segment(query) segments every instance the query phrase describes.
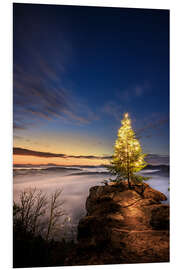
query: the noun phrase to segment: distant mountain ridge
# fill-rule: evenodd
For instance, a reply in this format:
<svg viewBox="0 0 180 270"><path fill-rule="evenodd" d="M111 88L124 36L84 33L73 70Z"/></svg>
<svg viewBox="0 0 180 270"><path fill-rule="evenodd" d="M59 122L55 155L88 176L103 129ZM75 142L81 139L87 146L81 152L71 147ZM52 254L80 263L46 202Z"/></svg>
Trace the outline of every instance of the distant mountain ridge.
<svg viewBox="0 0 180 270"><path fill-rule="evenodd" d="M103 168L107 166L105 164L97 165L66 165L50 164L36 164L38 165L30 164L14 164L13 166L14 168L23 167L40 167L44 168L42 167L55 168L57 167L62 168L73 168L71 167L78 168L76 167L83 168ZM152 169L156 168L156 169L169 167L169 165L167 164L160 164L156 165L152 164L148 164L145 168Z"/></svg>
<svg viewBox="0 0 180 270"><path fill-rule="evenodd" d="M167 171L169 172L169 167L171 166L163 164L158 165L154 165L148 164L145 168L145 169L149 169L154 170L154 169L158 170Z"/></svg>

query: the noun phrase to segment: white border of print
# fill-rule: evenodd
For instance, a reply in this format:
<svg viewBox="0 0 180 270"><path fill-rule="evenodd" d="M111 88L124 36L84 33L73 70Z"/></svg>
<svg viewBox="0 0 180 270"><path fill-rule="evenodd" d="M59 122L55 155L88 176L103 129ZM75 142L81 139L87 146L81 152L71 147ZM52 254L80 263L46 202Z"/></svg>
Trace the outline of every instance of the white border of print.
<svg viewBox="0 0 180 270"><path fill-rule="evenodd" d="M50 0L41 0L27 1L29 0L20 1L16 0L15 3L30 3L53 4L79 5L94 6L128 7L137 8L170 9L171 27L171 54L170 75L171 80L170 87L171 91L170 102L170 114L171 118L170 125L170 156L171 172L170 176L171 182L171 263L165 263L123 265L88 266L88 269L119 269L131 269L136 270L145 269L175 269L180 267L179 243L180 235L180 219L179 214L178 199L180 192L180 180L178 168L179 166L179 148L180 135L179 118L180 114L179 110L180 94L180 76L178 66L180 62L180 36L179 31L180 5L178 0L136 0L132 1L128 0L100 0L96 1L88 0ZM0 0L0 32L1 34L0 49L1 99L0 112L1 119L0 146L1 173L0 176L1 185L0 192L0 213L1 217L0 226L0 255L1 253L0 265L1 269L12 269L12 164L12 78L12 0ZM87 267L83 266L81 267L73 267L77 269L83 269ZM60 267L67 270L67 267ZM53 267L50 269L58 269ZM36 269L43 269L41 268L33 268Z"/></svg>

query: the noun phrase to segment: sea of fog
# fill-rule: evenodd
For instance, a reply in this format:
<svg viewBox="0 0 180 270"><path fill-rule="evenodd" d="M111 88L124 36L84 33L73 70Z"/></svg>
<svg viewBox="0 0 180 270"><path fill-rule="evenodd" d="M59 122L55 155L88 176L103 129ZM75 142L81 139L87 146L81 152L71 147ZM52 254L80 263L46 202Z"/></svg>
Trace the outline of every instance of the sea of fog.
<svg viewBox="0 0 180 270"><path fill-rule="evenodd" d="M24 190L28 188L35 188L40 189L50 195L52 192L58 188L62 188L61 198L64 202L63 206L68 216L70 216L72 221L75 226L81 217L86 213L85 209L85 205L86 199L89 193L89 188L96 185L102 185L103 180L109 179L110 177L105 167L101 166L102 167L75 167L41 166L35 166L37 167L29 166L15 166L14 169L14 182L13 187L14 197L14 201L18 201L19 193ZM150 169L145 169L140 173L145 176L152 177L147 182L150 186L162 192L166 195L168 199L163 203L169 203L169 175L168 171L160 167L156 168L152 166Z"/></svg>

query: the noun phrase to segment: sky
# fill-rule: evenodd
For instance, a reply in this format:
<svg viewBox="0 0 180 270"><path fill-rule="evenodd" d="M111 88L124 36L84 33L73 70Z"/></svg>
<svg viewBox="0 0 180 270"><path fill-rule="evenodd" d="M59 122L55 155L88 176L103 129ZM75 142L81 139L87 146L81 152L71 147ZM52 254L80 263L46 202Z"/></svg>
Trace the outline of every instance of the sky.
<svg viewBox="0 0 180 270"><path fill-rule="evenodd" d="M108 163L113 153L113 147L124 112L128 112L132 121L132 126L140 140L144 152L148 154L159 162L168 158L169 152L169 10L164 10L88 7L28 4L13 4L13 92L14 164L25 164L96 165Z"/></svg>

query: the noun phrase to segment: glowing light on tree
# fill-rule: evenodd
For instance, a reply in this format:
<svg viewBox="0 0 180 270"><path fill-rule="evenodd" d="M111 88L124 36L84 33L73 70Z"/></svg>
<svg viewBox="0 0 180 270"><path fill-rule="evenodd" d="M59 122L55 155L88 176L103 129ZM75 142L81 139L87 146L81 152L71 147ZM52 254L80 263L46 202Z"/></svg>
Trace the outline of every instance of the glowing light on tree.
<svg viewBox="0 0 180 270"><path fill-rule="evenodd" d="M131 126L131 121L129 117L128 113L125 113L121 123L122 124L118 131L118 136L116 142L115 142L113 158L109 167L109 169L113 174L117 176L117 181L122 180L128 180L128 184L130 188L131 187L131 183L134 182L138 182L147 179L135 174L137 172L143 169L147 164L144 159L145 155L147 154L143 154L141 146Z"/></svg>

